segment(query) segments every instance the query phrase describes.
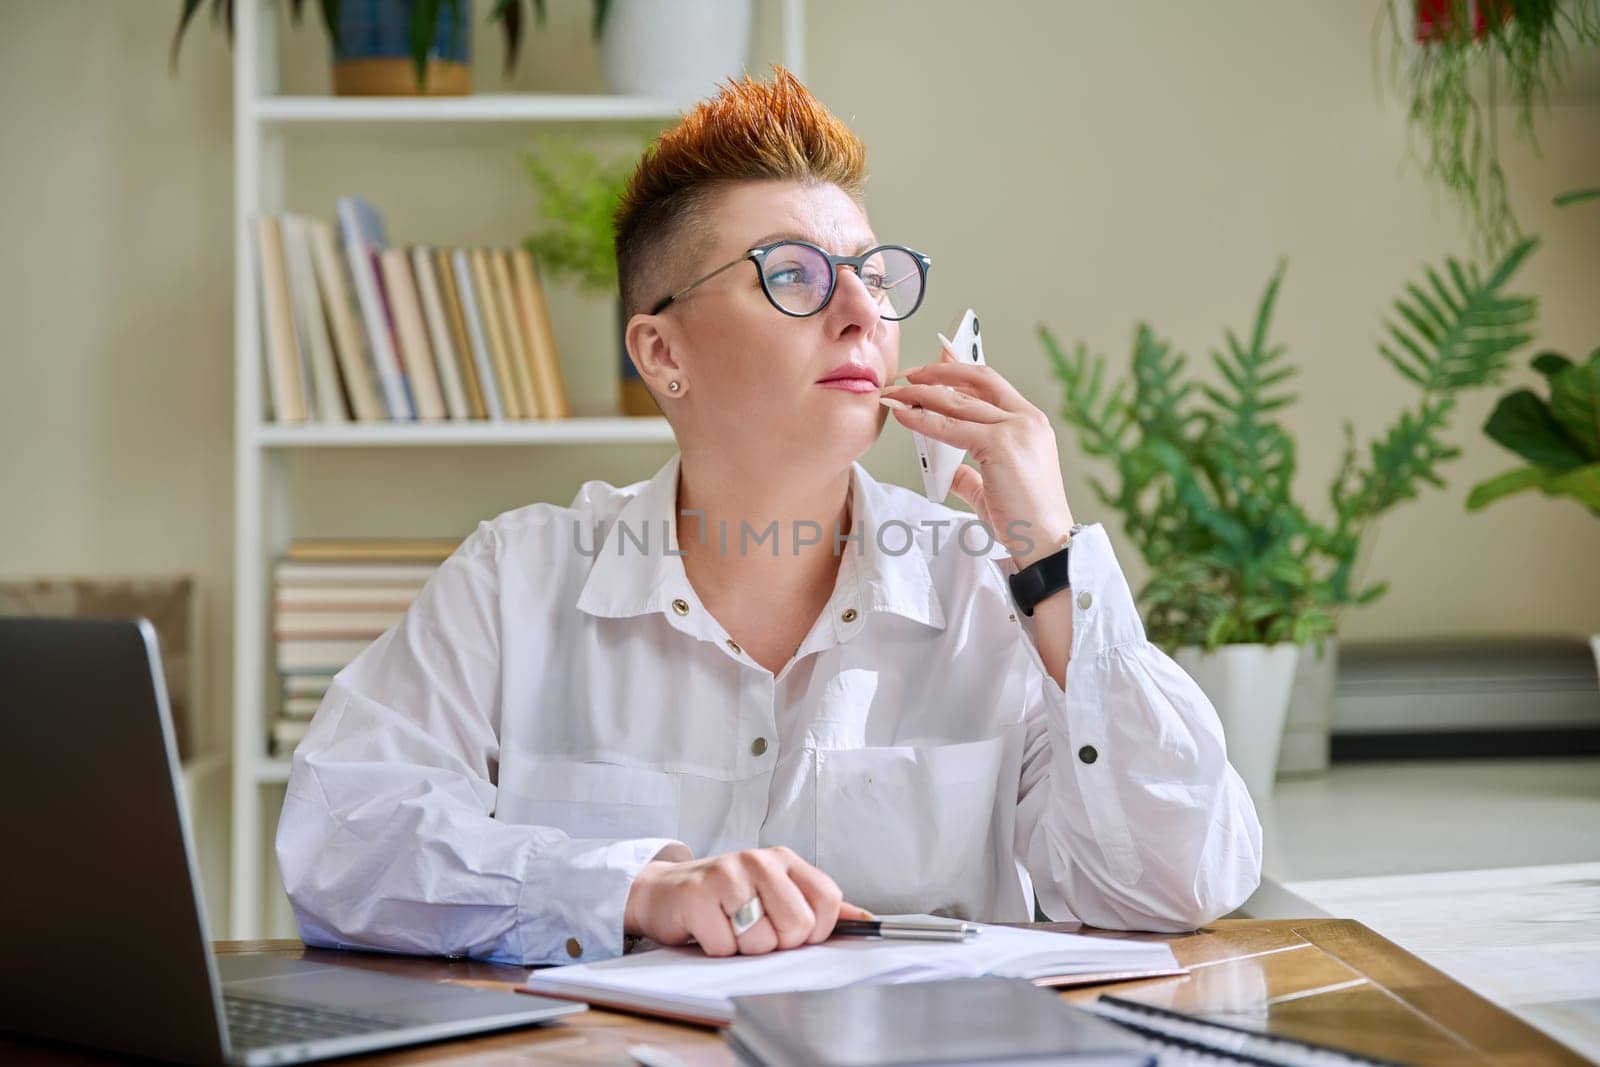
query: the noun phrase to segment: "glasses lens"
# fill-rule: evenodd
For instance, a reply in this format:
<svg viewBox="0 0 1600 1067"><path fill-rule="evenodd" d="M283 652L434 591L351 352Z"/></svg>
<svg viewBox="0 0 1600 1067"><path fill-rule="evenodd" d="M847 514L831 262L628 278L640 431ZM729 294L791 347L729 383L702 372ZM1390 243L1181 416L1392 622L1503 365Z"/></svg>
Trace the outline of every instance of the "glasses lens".
<svg viewBox="0 0 1600 1067"><path fill-rule="evenodd" d="M784 310L797 315L809 315L821 307L828 294L832 277L832 266L818 250L802 244L781 244L771 250L764 258L763 269L766 286L773 300Z"/></svg>
<svg viewBox="0 0 1600 1067"><path fill-rule="evenodd" d="M923 278L920 262L909 250L894 246L885 246L874 250L861 268L862 281L884 306L882 313L885 318L900 319L909 315L918 305L922 294Z"/></svg>

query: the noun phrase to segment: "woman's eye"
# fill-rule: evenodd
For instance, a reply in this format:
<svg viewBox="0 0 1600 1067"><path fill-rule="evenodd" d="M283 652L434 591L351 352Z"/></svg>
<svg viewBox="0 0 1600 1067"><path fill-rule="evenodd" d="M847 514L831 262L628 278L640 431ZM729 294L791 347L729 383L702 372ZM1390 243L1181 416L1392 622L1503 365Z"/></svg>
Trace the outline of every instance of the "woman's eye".
<svg viewBox="0 0 1600 1067"><path fill-rule="evenodd" d="M806 270L802 267L793 267L789 268L782 268L768 273L769 283L780 286L806 284Z"/></svg>

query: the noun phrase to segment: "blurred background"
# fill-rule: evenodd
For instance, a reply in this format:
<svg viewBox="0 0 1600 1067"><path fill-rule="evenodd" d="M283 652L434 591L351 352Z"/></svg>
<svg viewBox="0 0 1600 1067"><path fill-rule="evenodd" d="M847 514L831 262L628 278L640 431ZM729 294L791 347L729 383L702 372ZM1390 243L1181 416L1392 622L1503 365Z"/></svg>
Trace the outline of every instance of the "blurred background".
<svg viewBox="0 0 1600 1067"><path fill-rule="evenodd" d="M1489 71L1493 42L1449 26L1450 2L1163 2L719 0L674 6L695 41L693 16L749 42L740 62L758 78L785 62L869 147L868 213L879 236L924 250L935 261L925 308L903 328L902 365L936 360L934 333L969 305L982 316L988 360L1056 420L1066 486L1079 520L1105 522L1136 591L1156 572L1143 537L1090 484L1117 485L1117 466L1087 452L1041 331L1105 358L1107 377L1129 376L1139 323L1190 359L1181 376L1198 387L1229 384L1210 356L1231 329L1247 349L1266 288L1283 263L1268 333L1297 402L1265 413L1294 454L1293 497L1308 522L1337 526L1331 495L1351 427L1360 466L1424 393L1380 352L1442 351L1404 311L1448 310L1429 272L1458 297L1452 258L1475 294L1507 302L1482 320L1481 381L1461 384L1431 436L1436 484L1408 474L1359 526L1351 592L1389 583L1368 605L1327 593L1278 608L1278 630L1178 612L1158 627L1198 673L1220 647L1283 644L1328 668L1265 735L1306 746L1256 789L1269 835L1269 883L1255 913L1353 912L1369 879L1522 867L1536 881L1600 859L1600 704L1589 636L1600 633L1600 477L1554 496L1531 489L1469 512L1472 487L1528 462L1483 429L1508 393L1554 388L1531 360L1549 349L1581 366L1600 343L1600 199L1556 206L1558 195L1600 185L1600 51L1579 36L1597 21L1592 3L1555 5L1571 15L1548 37L1531 143L1519 123L1512 70ZM338 199L356 194L381 213L391 247L518 248L606 190L598 177L560 191L536 179L536 165L627 164L683 104L617 93L619 73L648 74L617 38L649 17L616 0L597 41L590 3L551 0L542 25L527 4L514 69L488 0L469 3L468 97L363 99L340 85L318 3L237 3L233 42L206 0L171 55L182 3L0 0L1 211L0 316L9 338L0 391L0 574L18 611L166 603L164 648L186 673L185 759L216 936L293 935L268 852L292 738L268 739L289 698L274 667L274 568L297 541L403 538L457 542L480 520L539 499L567 504L584 481L646 479L673 450L649 414L623 424L615 300L547 244L533 248L571 419L591 420L570 433L462 420L456 436L405 439L405 426L284 426L266 384L256 217L287 212L339 226ZM1522 257L1486 192L1473 207L1425 167L1431 132L1448 125L1449 92L1475 102L1504 176L1505 210L1538 245ZM862 462L881 480L920 485L907 435L892 423ZM1304 652L1319 635L1337 636L1338 659ZM1434 94L1419 121L1407 121L1417 85ZM1234 741L1234 695L1213 694ZM1527 880L1502 874L1488 892L1524 892ZM695 51L658 40L645 56ZM578 99L544 108L527 93Z"/></svg>

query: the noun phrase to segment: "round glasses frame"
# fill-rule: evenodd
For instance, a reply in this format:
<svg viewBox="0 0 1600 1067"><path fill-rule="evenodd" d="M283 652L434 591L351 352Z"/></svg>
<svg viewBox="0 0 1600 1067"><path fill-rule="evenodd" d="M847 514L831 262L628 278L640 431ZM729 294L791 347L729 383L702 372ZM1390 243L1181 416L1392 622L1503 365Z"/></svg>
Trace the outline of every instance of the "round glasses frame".
<svg viewBox="0 0 1600 1067"><path fill-rule="evenodd" d="M729 269L748 260L755 264L763 291L772 306L785 315L801 318L815 315L827 307L836 291L840 266L852 266L859 279L861 269L867 260L886 248L907 253L917 265L919 273L919 290L916 302L904 315L893 316L880 313L880 317L890 321L900 321L909 317L919 308L926 294L927 273L932 264L930 257L906 246L888 244L875 246L856 256L834 255L810 242L796 239L785 239L752 249L665 297L651 308L649 314L658 314L684 294ZM813 250L827 260L830 266L828 290L817 308L809 312L794 312L782 306L770 289L764 269L764 260L775 249L790 245L799 245Z"/></svg>

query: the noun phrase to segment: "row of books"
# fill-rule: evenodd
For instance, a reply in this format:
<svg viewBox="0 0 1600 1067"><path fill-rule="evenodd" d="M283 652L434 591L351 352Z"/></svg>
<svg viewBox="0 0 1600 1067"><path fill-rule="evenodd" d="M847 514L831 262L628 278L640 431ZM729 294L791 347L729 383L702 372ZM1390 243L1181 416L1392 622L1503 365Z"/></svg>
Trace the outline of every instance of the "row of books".
<svg viewBox="0 0 1600 1067"><path fill-rule="evenodd" d="M289 213L254 215L253 223L270 418L279 423L568 418L570 406L537 262L525 248L389 248L381 213L357 195L338 200L339 231L322 219Z"/></svg>
<svg viewBox="0 0 1600 1067"><path fill-rule="evenodd" d="M398 623L422 586L459 543L450 539L295 540L273 564L273 631L279 687L279 708L269 728L269 752L286 759L303 737L334 676L381 635Z"/></svg>

